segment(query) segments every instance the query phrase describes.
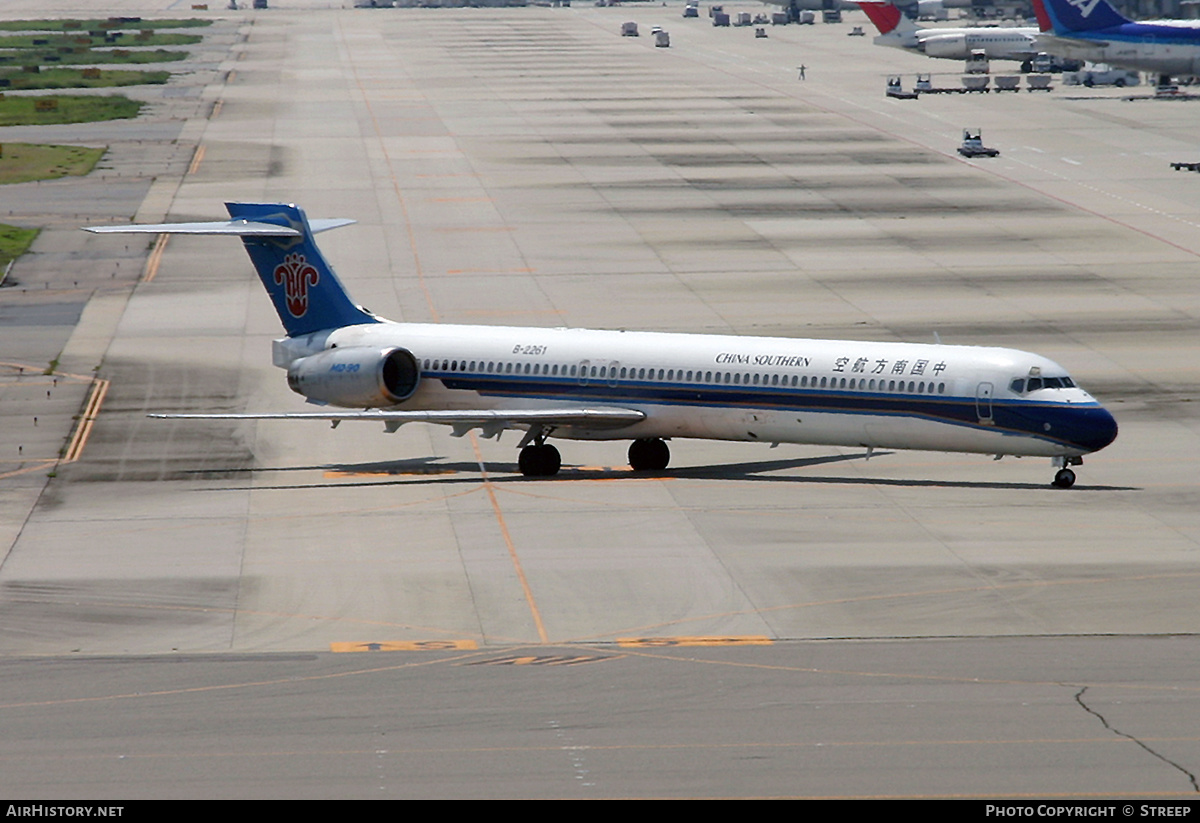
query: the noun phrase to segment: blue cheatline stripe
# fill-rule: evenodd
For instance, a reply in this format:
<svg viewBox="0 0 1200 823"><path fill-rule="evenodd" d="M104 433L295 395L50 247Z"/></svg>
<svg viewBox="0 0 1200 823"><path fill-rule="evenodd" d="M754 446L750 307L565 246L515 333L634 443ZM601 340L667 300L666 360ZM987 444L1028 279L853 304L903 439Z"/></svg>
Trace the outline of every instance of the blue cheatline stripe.
<svg viewBox="0 0 1200 823"><path fill-rule="evenodd" d="M482 396L525 400L548 399L560 402L600 402L610 405L648 403L660 405L718 408L758 409L790 413L824 413L907 417L1015 436L1026 436L1061 445L1077 445L1070 438L1070 422L1066 416L1072 409L1099 408L1098 404L1074 404L1069 410L1050 403L991 400L993 424L980 424L974 397L919 396L774 387L718 386L703 384L667 384L625 380L610 386L603 378L583 386L574 378L466 374L458 372L424 372L421 379L439 379L448 389L474 391ZM1053 436L1042 429L1044 422L1052 422L1052 430L1068 429L1068 436ZM1040 417L1036 422L1025 417L1021 412L1036 410Z"/></svg>

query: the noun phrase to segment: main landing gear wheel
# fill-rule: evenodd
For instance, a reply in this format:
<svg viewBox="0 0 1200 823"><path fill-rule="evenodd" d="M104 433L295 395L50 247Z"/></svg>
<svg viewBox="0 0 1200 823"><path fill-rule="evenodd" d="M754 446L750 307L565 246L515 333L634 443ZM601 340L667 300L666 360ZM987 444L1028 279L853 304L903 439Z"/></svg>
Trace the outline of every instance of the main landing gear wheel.
<svg viewBox="0 0 1200 823"><path fill-rule="evenodd" d="M658 438L644 438L632 442L628 452L629 462L634 471L660 471L668 465L670 458L669 448L663 440Z"/></svg>
<svg viewBox="0 0 1200 823"><path fill-rule="evenodd" d="M521 474L527 477L548 477L557 474L561 466L561 459L559 451L553 445L545 444L525 446L520 452L518 464Z"/></svg>
<svg viewBox="0 0 1200 823"><path fill-rule="evenodd" d="M1062 468L1057 472L1053 481L1053 485L1058 488L1068 489L1072 487L1076 480L1075 472L1068 468Z"/></svg>

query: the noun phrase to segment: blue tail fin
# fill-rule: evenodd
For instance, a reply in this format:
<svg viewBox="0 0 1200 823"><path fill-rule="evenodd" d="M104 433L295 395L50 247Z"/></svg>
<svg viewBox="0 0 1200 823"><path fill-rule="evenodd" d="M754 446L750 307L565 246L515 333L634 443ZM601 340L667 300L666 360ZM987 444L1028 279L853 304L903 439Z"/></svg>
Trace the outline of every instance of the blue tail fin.
<svg viewBox="0 0 1200 823"><path fill-rule="evenodd" d="M1042 0L1056 34L1063 34L1112 28L1132 22L1120 14L1105 0Z"/></svg>
<svg viewBox="0 0 1200 823"><path fill-rule="evenodd" d="M273 204L227 203L227 210L234 220L288 227L299 233L294 236L276 236L246 233L241 235L247 251L289 337L321 330L374 322L379 320L351 301L341 283L315 244L312 228L304 211L295 205Z"/></svg>

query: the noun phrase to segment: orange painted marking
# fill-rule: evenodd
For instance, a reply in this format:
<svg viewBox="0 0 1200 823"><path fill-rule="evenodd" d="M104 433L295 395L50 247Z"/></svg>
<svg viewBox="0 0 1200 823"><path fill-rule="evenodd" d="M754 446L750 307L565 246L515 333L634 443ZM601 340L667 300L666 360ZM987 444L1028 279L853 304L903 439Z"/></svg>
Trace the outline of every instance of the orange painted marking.
<svg viewBox="0 0 1200 823"><path fill-rule="evenodd" d="M96 379L92 386L83 411L61 462L68 463L77 461L89 437L100 408L110 386L110 381L105 379Z"/></svg>
<svg viewBox="0 0 1200 823"><path fill-rule="evenodd" d="M206 146L201 143L194 152L192 160L187 171L188 176L196 173L206 153Z"/></svg>
<svg viewBox="0 0 1200 823"><path fill-rule="evenodd" d="M335 653L410 651L476 650L478 646L474 640L432 640L430 641L375 641L353 642L336 642L330 644L330 650Z"/></svg>
<svg viewBox="0 0 1200 823"><path fill-rule="evenodd" d="M158 270L170 236L169 234L160 234L148 258L146 266L142 278L142 282L147 283L152 281L156 275Z"/></svg>
<svg viewBox="0 0 1200 823"><path fill-rule="evenodd" d="M471 441L476 459L479 465L485 490L487 494L500 530L501 536L509 554L514 569L521 586L540 640L544 644L548 642L548 636L541 616L509 531L496 495L494 486L485 468L477 437L472 432Z"/></svg>
<svg viewBox="0 0 1200 823"><path fill-rule="evenodd" d="M761 645L770 645L774 642L767 636L684 636L682 637L640 638L618 638L617 642L619 646L636 648L659 647Z"/></svg>

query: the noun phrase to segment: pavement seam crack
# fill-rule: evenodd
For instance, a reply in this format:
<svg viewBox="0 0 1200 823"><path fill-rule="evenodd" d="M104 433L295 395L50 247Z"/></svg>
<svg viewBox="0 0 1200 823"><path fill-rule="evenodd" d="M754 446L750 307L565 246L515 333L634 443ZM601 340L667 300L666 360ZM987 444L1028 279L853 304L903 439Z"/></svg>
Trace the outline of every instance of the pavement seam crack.
<svg viewBox="0 0 1200 823"><path fill-rule="evenodd" d="M1111 725L1103 715L1086 704L1083 699L1083 695L1089 688L1083 685L1075 695L1075 700L1085 711L1098 719L1107 730L1136 744L1149 754L1176 769L1186 776L1191 784L1193 791L1200 793L1200 785L1195 774L1189 771L1181 765L1155 750L1136 737L1120 730Z"/></svg>

